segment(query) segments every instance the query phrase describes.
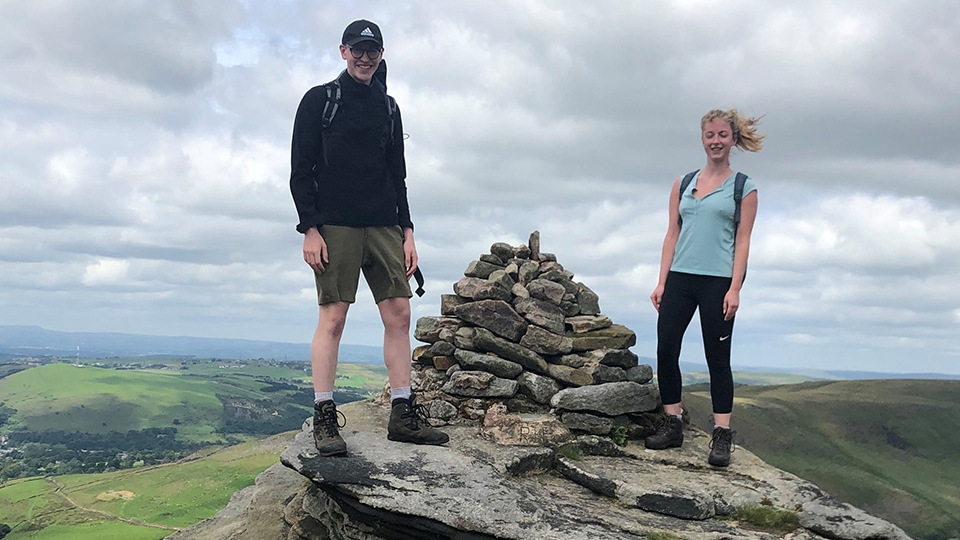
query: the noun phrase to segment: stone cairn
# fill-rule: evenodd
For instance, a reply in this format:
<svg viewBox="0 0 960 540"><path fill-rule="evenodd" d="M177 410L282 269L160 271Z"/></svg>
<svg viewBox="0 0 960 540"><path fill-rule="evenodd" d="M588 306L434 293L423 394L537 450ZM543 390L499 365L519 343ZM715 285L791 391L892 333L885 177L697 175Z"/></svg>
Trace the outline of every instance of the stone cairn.
<svg viewBox="0 0 960 540"><path fill-rule="evenodd" d="M598 295L584 284L574 281L574 274L564 269L554 254L541 252L539 231L533 232L527 244L515 247L501 241L492 245L490 251L469 264L462 279L453 285L454 294L441 294L441 316L420 317L413 336L426 344L413 350L414 387L435 423L462 424L480 423L488 427L492 418L520 412L528 418L551 413L559 419L562 431L584 434L607 435L622 444L627 439L640 439L652 433L660 408L659 393L652 381L652 367L638 364L638 356L628 349L636 343L636 333L601 314ZM555 433L546 437L523 438L514 444L557 442L564 438ZM528 430L514 423L513 430Z"/></svg>

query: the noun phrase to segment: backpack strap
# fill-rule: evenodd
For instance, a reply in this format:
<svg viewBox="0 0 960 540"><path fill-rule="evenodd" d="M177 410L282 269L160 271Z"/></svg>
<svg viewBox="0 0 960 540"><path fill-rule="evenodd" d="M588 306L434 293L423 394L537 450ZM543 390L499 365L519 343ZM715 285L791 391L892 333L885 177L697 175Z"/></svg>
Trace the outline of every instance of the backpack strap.
<svg viewBox="0 0 960 540"><path fill-rule="evenodd" d="M678 197L679 201L682 201L683 194L693 179L700 170L699 169L685 175L681 181L678 190ZM678 210L678 225L682 226L682 217L680 216Z"/></svg>
<svg viewBox="0 0 960 540"><path fill-rule="evenodd" d="M374 77L373 82L381 91L384 97L386 108L388 113L389 125L385 129L380 141L380 147L385 148L388 143L392 145L394 141L395 115L397 108L395 99L387 94L386 87L379 78Z"/></svg>
<svg viewBox="0 0 960 540"><path fill-rule="evenodd" d="M342 89L338 78L324 85L326 93L326 100L321 115L321 130L324 131L330 127L339 109L342 102ZM386 88L379 78L374 78L374 83L383 94L389 121L389 126L385 128L380 143L381 148L385 148L388 143L392 144L394 140L393 134L395 126L395 115L397 108L396 102L394 98L386 93Z"/></svg>
<svg viewBox="0 0 960 540"><path fill-rule="evenodd" d="M321 141L324 166L329 166L326 139L326 134L341 104L342 92L339 77L323 85L326 93L326 100L321 115Z"/></svg>
<svg viewBox="0 0 960 540"><path fill-rule="evenodd" d="M423 287L424 285L424 277L418 265L414 272L414 277L418 286L418 287L415 291L418 297L422 297L424 295L425 291Z"/></svg>
<svg viewBox="0 0 960 540"><path fill-rule="evenodd" d="M734 194L735 209L734 216L734 245L736 245L736 238L741 215L741 206L745 184L748 177L745 173L738 172L735 179ZM741 284L745 281L747 269L745 266Z"/></svg>
<svg viewBox="0 0 960 540"><path fill-rule="evenodd" d="M342 94L339 78L338 78L324 85L326 92L327 99L322 112L321 119L321 128L325 130L330 127L332 121L340 107Z"/></svg>
<svg viewBox="0 0 960 540"><path fill-rule="evenodd" d="M735 210L734 217L734 227L735 233L740 222L741 212L741 205L746 181L748 176L741 172L737 172L735 180L734 193Z"/></svg>

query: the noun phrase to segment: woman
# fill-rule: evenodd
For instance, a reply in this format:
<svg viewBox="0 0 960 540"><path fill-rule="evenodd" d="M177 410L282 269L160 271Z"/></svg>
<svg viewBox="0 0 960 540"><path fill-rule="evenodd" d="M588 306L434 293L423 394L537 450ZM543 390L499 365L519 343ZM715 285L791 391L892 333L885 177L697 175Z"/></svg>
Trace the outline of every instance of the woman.
<svg viewBox="0 0 960 540"><path fill-rule="evenodd" d="M747 118L735 110L712 110L701 118L701 141L707 157L705 168L676 181L672 187L669 205L669 225L663 244L658 284L650 297L658 313L658 381L666 419L653 434L645 439L645 447L656 450L681 446L683 441L681 390L682 384L679 362L682 337L695 312L699 308L705 354L709 369L714 425L708 461L713 466L728 466L733 445L730 423L733 401L733 382L730 359L732 329L740 301L740 291L746 271L750 240L757 210L758 198L755 185L750 179L730 168L730 152L735 147L755 153L761 149L763 136L756 132L757 118ZM742 187L742 199L738 207L734 198L739 183Z"/></svg>

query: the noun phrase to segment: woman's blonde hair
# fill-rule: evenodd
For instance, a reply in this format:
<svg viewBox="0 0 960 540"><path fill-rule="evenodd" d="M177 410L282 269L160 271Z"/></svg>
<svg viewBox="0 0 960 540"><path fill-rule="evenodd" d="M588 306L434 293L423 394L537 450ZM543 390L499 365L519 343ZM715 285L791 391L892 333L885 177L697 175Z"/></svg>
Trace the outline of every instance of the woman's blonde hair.
<svg viewBox="0 0 960 540"><path fill-rule="evenodd" d="M742 150L752 152L758 152L762 147L762 141L765 136L758 133L756 128L762 116L754 118L746 117L736 109L722 110L710 110L701 118L701 130L710 121L716 119L721 119L729 123L733 131L733 135L736 147Z"/></svg>

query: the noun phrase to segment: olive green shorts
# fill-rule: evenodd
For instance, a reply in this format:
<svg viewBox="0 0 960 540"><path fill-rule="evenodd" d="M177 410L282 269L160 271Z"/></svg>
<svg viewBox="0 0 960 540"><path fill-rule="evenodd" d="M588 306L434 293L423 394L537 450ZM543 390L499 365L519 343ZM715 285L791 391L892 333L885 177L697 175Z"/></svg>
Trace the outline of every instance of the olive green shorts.
<svg viewBox="0 0 960 540"><path fill-rule="evenodd" d="M336 302L355 303L361 269L376 302L395 297L412 297L405 268L402 238L402 230L399 226L359 227L324 225L318 229L327 246L328 261L323 272L314 274L320 305Z"/></svg>

